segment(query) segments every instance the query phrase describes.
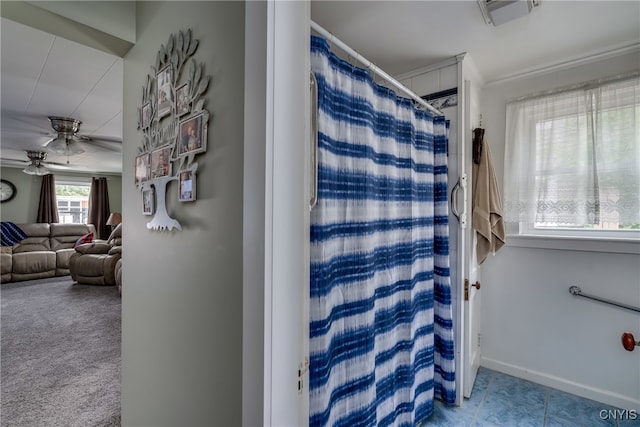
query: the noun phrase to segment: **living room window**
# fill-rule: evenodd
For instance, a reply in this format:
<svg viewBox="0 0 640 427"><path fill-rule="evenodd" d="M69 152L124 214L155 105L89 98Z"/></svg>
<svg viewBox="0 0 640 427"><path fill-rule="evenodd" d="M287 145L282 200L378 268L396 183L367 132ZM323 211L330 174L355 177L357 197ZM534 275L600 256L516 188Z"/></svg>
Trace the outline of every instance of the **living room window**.
<svg viewBox="0 0 640 427"><path fill-rule="evenodd" d="M506 119L504 192L505 196L505 220L516 226L516 234L552 237L577 237L591 239L640 238L640 76L632 75L588 83L507 103Z"/></svg>
<svg viewBox="0 0 640 427"><path fill-rule="evenodd" d="M90 182L73 179L67 179L56 177L56 195L59 220L60 223L87 223L90 186Z"/></svg>

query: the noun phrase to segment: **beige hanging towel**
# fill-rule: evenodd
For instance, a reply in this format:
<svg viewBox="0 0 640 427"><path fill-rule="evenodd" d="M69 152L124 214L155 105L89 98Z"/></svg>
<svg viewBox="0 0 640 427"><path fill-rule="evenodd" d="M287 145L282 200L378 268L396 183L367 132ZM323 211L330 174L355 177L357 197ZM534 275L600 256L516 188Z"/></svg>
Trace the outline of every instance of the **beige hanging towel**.
<svg viewBox="0 0 640 427"><path fill-rule="evenodd" d="M488 145L483 139L483 131L476 135L480 136L481 150L479 157L479 164L473 161L473 189L472 226L477 232L477 242L476 251L478 264L482 264L489 253L495 253L504 245L506 237L503 219L503 206Z"/></svg>

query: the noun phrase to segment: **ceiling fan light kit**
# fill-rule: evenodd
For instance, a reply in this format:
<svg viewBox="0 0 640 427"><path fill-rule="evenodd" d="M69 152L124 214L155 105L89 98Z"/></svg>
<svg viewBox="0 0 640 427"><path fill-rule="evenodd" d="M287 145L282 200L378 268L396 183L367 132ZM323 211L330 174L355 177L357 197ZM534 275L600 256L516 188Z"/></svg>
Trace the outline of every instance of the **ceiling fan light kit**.
<svg viewBox="0 0 640 427"><path fill-rule="evenodd" d="M32 164L23 169L22 171L27 174L31 175L35 175L39 176L46 175L51 173L51 171L44 166L40 165L36 166Z"/></svg>
<svg viewBox="0 0 640 427"><path fill-rule="evenodd" d="M55 153L60 155L71 156L84 153L86 151L73 142L73 139L67 135L59 134L59 136L54 139L47 144L47 148L51 151Z"/></svg>
<svg viewBox="0 0 640 427"><path fill-rule="evenodd" d="M74 143L74 138L78 131L82 122L76 119L67 117L53 116L49 116L48 118L54 131L59 135L47 144L47 149L57 154L70 156L84 153L86 151Z"/></svg>
<svg viewBox="0 0 640 427"><path fill-rule="evenodd" d="M46 159L47 153L38 151L27 151L27 155L31 162L23 171L25 173L31 175L35 175L39 176L46 175L52 172L41 163Z"/></svg>
<svg viewBox="0 0 640 427"><path fill-rule="evenodd" d="M72 118L56 116L48 116L49 121L50 120L52 128L59 133L68 134L72 136L79 131L79 128L82 123L81 121Z"/></svg>

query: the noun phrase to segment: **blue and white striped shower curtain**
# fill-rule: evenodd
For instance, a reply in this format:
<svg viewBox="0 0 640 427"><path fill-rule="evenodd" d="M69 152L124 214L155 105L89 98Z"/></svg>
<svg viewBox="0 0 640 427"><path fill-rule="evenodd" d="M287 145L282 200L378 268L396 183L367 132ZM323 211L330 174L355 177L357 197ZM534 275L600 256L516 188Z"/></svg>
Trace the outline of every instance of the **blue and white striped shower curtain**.
<svg viewBox="0 0 640 427"><path fill-rule="evenodd" d="M318 202L311 214L310 399L310 425L358 426L416 425L432 414L434 394L450 405L455 401L455 372L448 248L447 159L447 124L444 118L414 109L411 100L399 97L392 91L375 84L367 71L354 67L331 53L325 39L311 37L311 63L318 82L319 172Z"/></svg>

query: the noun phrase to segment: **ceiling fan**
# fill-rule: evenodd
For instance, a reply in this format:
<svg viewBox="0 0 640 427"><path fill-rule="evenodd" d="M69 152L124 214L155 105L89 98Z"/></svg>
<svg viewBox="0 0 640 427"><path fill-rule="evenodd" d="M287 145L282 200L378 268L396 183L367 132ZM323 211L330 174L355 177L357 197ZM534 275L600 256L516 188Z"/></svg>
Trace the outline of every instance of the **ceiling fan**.
<svg viewBox="0 0 640 427"><path fill-rule="evenodd" d="M2 163L8 165L27 166L22 171L27 174L32 175L45 175L51 173L51 169L61 169L59 170L71 169L71 167L61 163L45 161L47 156L47 153L43 151L36 151L28 150L26 152L28 160L8 159L2 159Z"/></svg>
<svg viewBox="0 0 640 427"><path fill-rule="evenodd" d="M52 128L57 134L54 138L44 144L46 149L57 154L71 156L85 152L81 144L89 142L93 144L112 151L121 151L121 140L113 138L88 136L79 134L81 121L73 118L57 116L48 116Z"/></svg>

